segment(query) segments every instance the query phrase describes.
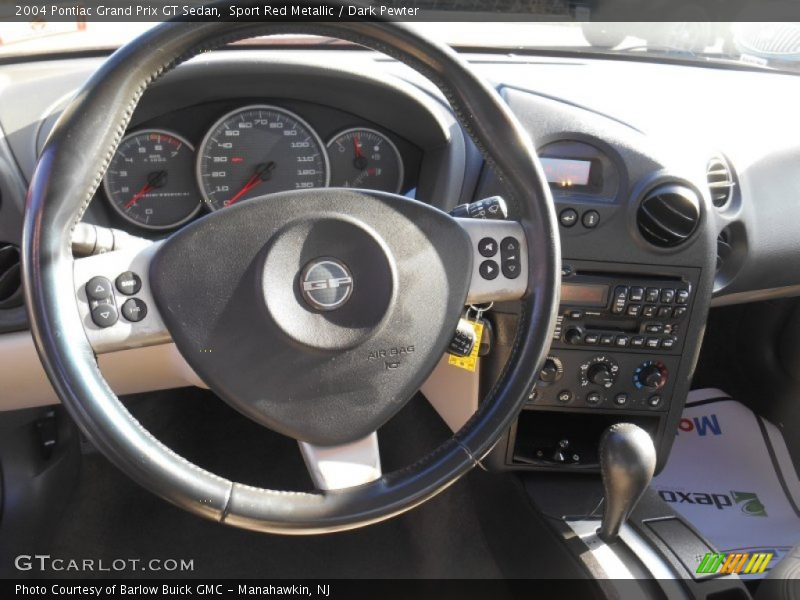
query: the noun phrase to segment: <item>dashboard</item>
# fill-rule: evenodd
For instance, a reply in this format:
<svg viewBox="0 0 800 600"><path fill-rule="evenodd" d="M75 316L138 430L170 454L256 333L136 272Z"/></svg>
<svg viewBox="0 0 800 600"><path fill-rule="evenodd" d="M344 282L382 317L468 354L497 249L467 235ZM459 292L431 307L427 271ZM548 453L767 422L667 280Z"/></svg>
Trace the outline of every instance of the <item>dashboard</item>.
<svg viewBox="0 0 800 600"><path fill-rule="evenodd" d="M800 256L795 228L800 218L800 128L792 101L800 96L800 77L759 72L615 60L469 55L474 68L494 84L535 141L560 224L563 263L561 305L550 354L521 416L489 459L498 469L595 470L597 441L608 424L625 420L639 424L657 440L659 466L666 461L698 356L708 312L713 305L800 294ZM488 167L432 84L393 61L366 51L326 50L231 50L194 59L158 81L144 96L84 220L157 240L212 211L273 191L330 186L362 187L409 196L445 210L497 194L506 198L511 219L523 198L513 198ZM25 187L47 135L74 91L103 61L92 57L0 65L0 241L18 243ZM517 306L512 303L493 307L494 348L482 363L479 387L484 393L495 382L511 349ZM25 329L24 311L18 307L4 308L0 297L0 332Z"/></svg>

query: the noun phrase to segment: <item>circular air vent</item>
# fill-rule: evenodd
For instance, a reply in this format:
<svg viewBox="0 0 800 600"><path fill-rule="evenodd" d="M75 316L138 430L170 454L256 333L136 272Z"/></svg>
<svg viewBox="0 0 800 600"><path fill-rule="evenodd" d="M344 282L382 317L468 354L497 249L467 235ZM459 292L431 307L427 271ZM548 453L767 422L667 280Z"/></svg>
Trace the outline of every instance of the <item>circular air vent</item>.
<svg viewBox="0 0 800 600"><path fill-rule="evenodd" d="M17 307L22 305L22 297L20 271L20 255L18 247L14 245L0 242L0 309L7 309Z"/></svg>
<svg viewBox="0 0 800 600"><path fill-rule="evenodd" d="M664 184L650 191L642 201L637 214L637 225L643 237L652 244L661 247L675 247L685 242L697 228L700 217L700 204L696 193L687 187L676 184Z"/></svg>
<svg viewBox="0 0 800 600"><path fill-rule="evenodd" d="M721 208L728 204L733 194L733 189L735 184L731 169L725 160L720 157L714 157L708 162L706 174L709 189L714 206Z"/></svg>

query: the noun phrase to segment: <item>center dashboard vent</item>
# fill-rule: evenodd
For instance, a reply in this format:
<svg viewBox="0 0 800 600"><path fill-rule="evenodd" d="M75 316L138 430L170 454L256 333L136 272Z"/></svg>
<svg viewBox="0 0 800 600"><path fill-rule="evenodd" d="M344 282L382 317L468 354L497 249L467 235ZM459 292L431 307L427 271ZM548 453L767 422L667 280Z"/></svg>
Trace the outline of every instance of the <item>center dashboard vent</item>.
<svg viewBox="0 0 800 600"><path fill-rule="evenodd" d="M678 184L663 184L648 192L642 201L637 214L637 225L642 236L653 245L664 248L675 247L685 243L696 230L700 220L700 202L696 193L689 188Z"/></svg>
<svg viewBox="0 0 800 600"><path fill-rule="evenodd" d="M20 255L18 247L14 245L0 242L0 309L6 309L15 308L21 306L23 302L21 286L21 276Z"/></svg>
<svg viewBox="0 0 800 600"><path fill-rule="evenodd" d="M706 173L707 181L712 201L715 207L720 208L726 206L732 197L735 184L732 171L730 167L726 161L720 157L714 157L708 162Z"/></svg>

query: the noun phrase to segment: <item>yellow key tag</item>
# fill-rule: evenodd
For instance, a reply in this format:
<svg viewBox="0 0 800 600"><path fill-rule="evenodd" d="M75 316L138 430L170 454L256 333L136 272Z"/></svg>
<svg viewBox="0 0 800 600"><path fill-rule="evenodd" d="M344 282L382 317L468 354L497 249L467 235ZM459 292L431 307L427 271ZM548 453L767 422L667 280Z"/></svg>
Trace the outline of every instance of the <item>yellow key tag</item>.
<svg viewBox="0 0 800 600"><path fill-rule="evenodd" d="M451 354L448 357L448 364L460 368L464 369L470 372L475 372L477 364L479 349L484 327L483 322L468 320L473 329L475 334L475 343L471 353L465 357L455 356Z"/></svg>

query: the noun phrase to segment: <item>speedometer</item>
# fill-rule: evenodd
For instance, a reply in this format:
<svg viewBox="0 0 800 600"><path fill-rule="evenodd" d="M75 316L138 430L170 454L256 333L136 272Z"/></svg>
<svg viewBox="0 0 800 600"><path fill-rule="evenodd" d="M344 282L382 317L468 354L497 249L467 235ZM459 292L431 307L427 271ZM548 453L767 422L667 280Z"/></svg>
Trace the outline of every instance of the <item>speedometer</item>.
<svg viewBox="0 0 800 600"><path fill-rule="evenodd" d="M284 109L266 105L255 105L238 109L223 116L210 128L198 150L197 175L200 190L210 209L217 210L247 199L274 192L327 186L329 181L329 168L327 154L317 133L300 117Z"/></svg>

